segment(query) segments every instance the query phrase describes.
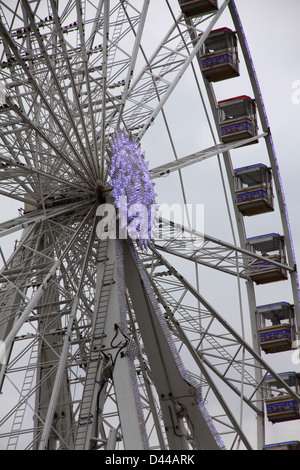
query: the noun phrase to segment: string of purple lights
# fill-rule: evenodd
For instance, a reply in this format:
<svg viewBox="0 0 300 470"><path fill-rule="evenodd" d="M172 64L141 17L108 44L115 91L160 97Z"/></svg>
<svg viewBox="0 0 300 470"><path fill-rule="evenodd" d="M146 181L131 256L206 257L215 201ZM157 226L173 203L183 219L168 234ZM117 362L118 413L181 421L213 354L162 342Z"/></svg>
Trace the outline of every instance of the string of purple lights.
<svg viewBox="0 0 300 470"><path fill-rule="evenodd" d="M125 132L116 133L111 142L111 150L112 152L109 163L110 167L109 174L111 179L112 193L115 202L115 206L118 210L119 230L126 229L130 238L136 241L142 248L146 248L155 234L158 223L158 214L154 186L149 169L149 162L145 161L145 156L135 139L130 138Z"/></svg>

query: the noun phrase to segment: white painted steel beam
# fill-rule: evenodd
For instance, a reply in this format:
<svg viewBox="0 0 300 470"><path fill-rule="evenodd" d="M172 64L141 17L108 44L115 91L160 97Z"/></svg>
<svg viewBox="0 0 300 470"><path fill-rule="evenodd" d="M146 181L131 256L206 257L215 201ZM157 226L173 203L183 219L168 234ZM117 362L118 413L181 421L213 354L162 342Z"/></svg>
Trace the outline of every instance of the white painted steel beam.
<svg viewBox="0 0 300 470"><path fill-rule="evenodd" d="M181 450L188 449L188 438L182 422L182 416L186 417L188 423L191 423L194 430L193 443L196 449L216 450L219 448L211 429L200 410L201 406L198 402L197 391L193 382L189 382L184 370L179 364L175 357L175 351L172 347L171 339L167 335L162 322L163 315L160 319L159 312L155 307L154 299L155 294L151 291L152 287L147 280L147 274L142 265L135 256L133 246L124 245L124 255L126 283L129 290L130 296L141 333L143 338L143 342L149 362L153 378L159 397L166 434L171 450Z"/></svg>

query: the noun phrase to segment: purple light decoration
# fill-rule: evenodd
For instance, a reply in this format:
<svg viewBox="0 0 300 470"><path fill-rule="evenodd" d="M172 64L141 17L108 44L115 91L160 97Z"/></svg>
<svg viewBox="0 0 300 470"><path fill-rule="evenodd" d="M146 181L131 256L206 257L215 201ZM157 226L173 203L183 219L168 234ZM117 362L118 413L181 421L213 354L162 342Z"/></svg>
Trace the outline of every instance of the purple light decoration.
<svg viewBox="0 0 300 470"><path fill-rule="evenodd" d="M154 187L148 167L149 163L145 161L145 154L141 150L135 139L131 139L126 133L117 133L113 138L111 144L112 155L110 159L110 169L109 174L111 179L112 195L115 200L115 205L118 210L119 230L126 228L129 236L138 244L142 247L146 248L149 244L155 233L158 221L156 198Z"/></svg>
<svg viewBox="0 0 300 470"><path fill-rule="evenodd" d="M237 22L240 29L248 56L249 57L250 69L249 76L252 72L255 84L257 88L258 97L256 97L256 101L261 104L262 114L261 121L265 120L265 125L266 129L270 129L268 118L261 91L256 72L246 37L239 14L234 0L232 0L230 6L233 10L236 16ZM274 160L274 166L272 169L274 177L276 172L280 189L283 207L287 228L290 245L292 260L295 267L296 265L296 259L292 234L286 202L284 192L281 174L280 174L278 161L273 141L271 133L268 137ZM298 273L295 271L295 276L298 301L300 306L300 290Z"/></svg>

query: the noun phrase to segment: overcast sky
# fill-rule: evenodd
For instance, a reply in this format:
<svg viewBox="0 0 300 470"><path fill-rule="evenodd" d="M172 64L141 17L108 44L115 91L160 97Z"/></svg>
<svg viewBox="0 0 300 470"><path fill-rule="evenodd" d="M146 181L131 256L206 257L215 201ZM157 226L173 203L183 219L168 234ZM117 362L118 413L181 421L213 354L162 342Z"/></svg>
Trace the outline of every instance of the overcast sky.
<svg viewBox="0 0 300 470"><path fill-rule="evenodd" d="M300 10L299 0L236 0L237 5L248 41L264 99L279 163L289 213L297 260L300 260L299 176L300 166L299 138L300 134L300 92L297 96L297 80L300 88L300 60L299 56L300 30L299 26ZM192 82L192 78L189 76L182 79L165 108L179 158L212 145L206 120L199 97ZM208 234L232 242L224 200L217 160L213 159L182 171L188 202L205 205L205 230ZM150 161L150 168L174 159L160 118L159 116L144 138L142 147L146 152L146 159ZM218 275L211 272L206 278L201 278L201 288L204 296L220 310L226 302L224 316L232 309L232 301ZM241 63L241 77L216 85L215 90L218 100L251 93L249 82L245 68ZM280 220L277 213L265 216L259 216L246 221L247 233L249 237L265 233L281 232ZM159 203L182 202L178 177L175 173L156 182ZM262 162L268 164L266 152L262 145L253 145L246 148L232 151L233 167ZM268 427L268 443L291 439L300 439L299 432L296 436L296 424L282 424ZM258 304L290 299L289 286L284 286L282 293L277 285L257 289ZM156 8L153 38L158 40L162 37L167 17L166 9L156 6L163 2L152 0ZM6 200L2 197L0 201L0 221L17 217L20 204ZM7 255L12 248L17 235L2 240L2 247ZM285 355L278 372L295 368L289 361L289 356ZM216 27L231 25L230 19L224 15ZM177 1L173 0L175 15L179 13ZM278 362L278 358L271 358L272 363Z"/></svg>

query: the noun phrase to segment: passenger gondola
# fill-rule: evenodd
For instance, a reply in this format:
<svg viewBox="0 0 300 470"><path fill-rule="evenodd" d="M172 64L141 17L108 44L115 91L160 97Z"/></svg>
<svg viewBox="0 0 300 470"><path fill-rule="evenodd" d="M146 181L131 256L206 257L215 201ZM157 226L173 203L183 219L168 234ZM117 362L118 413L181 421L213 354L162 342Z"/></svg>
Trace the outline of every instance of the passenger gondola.
<svg viewBox="0 0 300 470"><path fill-rule="evenodd" d="M239 76L239 63L236 32L231 31L229 28L225 27L210 32L201 49L201 61L200 59L202 73L209 82L216 82Z"/></svg>

